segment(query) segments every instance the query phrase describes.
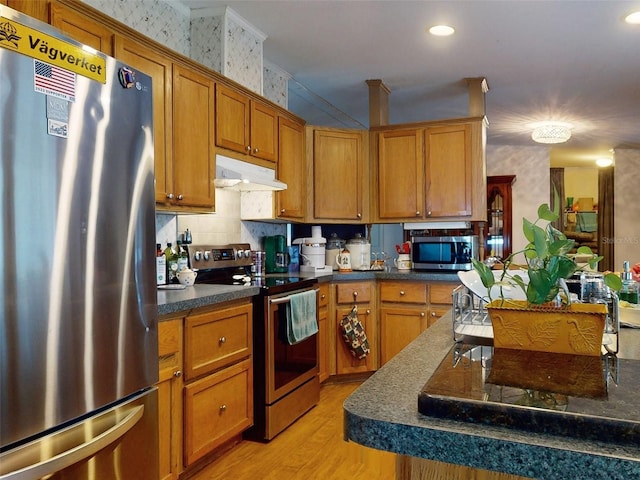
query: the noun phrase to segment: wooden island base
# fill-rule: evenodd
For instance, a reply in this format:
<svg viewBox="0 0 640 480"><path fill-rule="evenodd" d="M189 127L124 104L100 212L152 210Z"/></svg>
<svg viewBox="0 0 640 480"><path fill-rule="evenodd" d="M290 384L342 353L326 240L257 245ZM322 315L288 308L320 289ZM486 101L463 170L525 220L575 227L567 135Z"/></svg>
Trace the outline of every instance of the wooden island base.
<svg viewBox="0 0 640 480"><path fill-rule="evenodd" d="M525 477L496 472L424 459L403 455L398 455L396 462L396 480L525 480Z"/></svg>

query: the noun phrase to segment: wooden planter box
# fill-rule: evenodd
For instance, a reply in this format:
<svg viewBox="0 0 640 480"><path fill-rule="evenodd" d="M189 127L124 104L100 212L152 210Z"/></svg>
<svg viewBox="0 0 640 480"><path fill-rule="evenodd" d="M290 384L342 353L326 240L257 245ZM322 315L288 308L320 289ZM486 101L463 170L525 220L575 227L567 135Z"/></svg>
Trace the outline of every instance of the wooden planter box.
<svg viewBox="0 0 640 480"><path fill-rule="evenodd" d="M486 306L492 323L494 338L494 347L499 348L506 348L570 354L600 356L607 309L605 304L573 304L568 307L554 307L532 306L527 301L509 300L494 300Z"/></svg>

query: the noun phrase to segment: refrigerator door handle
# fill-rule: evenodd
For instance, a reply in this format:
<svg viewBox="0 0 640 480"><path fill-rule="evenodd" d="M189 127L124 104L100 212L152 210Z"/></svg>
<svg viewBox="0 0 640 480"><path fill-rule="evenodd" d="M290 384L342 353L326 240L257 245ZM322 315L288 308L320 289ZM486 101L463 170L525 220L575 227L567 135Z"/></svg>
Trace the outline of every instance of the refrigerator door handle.
<svg viewBox="0 0 640 480"><path fill-rule="evenodd" d="M4 453L0 457L0 480L18 480L40 478L59 471L76 463L91 457L103 448L124 436L142 417L144 412L144 405L136 405L124 411L121 405L65 429ZM87 440L89 434L92 438Z"/></svg>

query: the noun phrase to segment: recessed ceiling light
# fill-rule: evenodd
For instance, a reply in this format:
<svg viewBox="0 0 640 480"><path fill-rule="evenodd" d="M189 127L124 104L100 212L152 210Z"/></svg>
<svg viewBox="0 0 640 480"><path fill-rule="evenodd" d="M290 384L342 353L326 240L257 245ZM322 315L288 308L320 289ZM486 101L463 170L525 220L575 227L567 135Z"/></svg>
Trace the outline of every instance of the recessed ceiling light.
<svg viewBox="0 0 640 480"><path fill-rule="evenodd" d="M430 28L429 29L429 33L436 36L448 36L452 35L455 31L456 30L452 27L447 25L437 25Z"/></svg>
<svg viewBox="0 0 640 480"><path fill-rule="evenodd" d="M640 11L637 11L630 14L625 17L625 22L629 23L630 24L640 24Z"/></svg>
<svg viewBox="0 0 640 480"><path fill-rule="evenodd" d="M596 165L600 167L607 167L612 165L613 161L611 158L601 158L596 160Z"/></svg>

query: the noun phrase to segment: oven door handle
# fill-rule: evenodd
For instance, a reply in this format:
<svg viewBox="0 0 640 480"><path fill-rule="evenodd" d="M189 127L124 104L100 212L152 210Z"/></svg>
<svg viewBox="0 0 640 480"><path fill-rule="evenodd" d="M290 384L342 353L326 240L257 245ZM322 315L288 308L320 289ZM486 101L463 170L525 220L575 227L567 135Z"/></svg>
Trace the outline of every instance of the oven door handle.
<svg viewBox="0 0 640 480"><path fill-rule="evenodd" d="M288 303L290 302L291 295L275 298L270 299L269 302L272 304L279 304ZM320 290L318 289L314 289L313 292L314 290L317 294Z"/></svg>

